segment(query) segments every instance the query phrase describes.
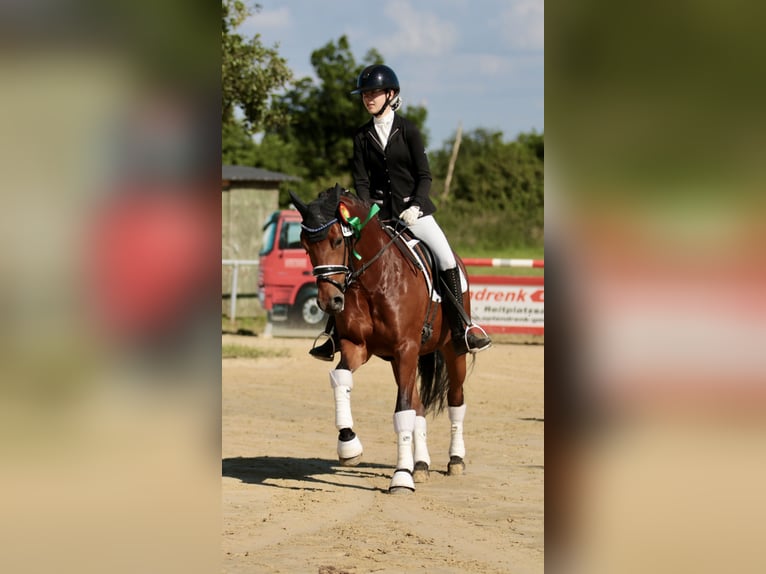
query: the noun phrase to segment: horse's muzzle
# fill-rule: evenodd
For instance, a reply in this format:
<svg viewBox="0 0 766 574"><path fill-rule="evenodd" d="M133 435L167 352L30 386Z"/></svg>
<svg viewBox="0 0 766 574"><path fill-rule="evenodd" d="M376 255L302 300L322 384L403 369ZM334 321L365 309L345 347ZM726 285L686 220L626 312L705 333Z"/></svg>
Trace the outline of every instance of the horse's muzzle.
<svg viewBox="0 0 766 574"><path fill-rule="evenodd" d="M334 314L342 312L344 308L344 294L340 293L330 298L327 307L326 311L331 314Z"/></svg>

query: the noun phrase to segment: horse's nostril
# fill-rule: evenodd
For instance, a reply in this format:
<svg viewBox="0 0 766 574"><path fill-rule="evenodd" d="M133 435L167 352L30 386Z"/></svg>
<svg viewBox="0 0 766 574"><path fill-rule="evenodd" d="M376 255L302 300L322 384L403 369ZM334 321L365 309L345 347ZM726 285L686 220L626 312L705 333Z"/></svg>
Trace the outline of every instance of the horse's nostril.
<svg viewBox="0 0 766 574"><path fill-rule="evenodd" d="M333 309L334 308L340 310L343 308L344 304L344 297L341 295L340 295L333 297L332 302Z"/></svg>

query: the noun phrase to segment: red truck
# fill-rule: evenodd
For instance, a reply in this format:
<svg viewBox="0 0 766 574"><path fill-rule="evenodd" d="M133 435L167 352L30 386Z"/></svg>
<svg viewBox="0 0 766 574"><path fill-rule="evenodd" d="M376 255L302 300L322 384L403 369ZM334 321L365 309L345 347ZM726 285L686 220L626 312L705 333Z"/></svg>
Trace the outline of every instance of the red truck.
<svg viewBox="0 0 766 574"><path fill-rule="evenodd" d="M259 254L258 289L259 300L262 308L267 311L269 323L286 322L293 326L323 328L326 316L316 303L317 289L310 261L300 243L301 217L297 210L283 210L272 213L264 225L263 246Z"/></svg>

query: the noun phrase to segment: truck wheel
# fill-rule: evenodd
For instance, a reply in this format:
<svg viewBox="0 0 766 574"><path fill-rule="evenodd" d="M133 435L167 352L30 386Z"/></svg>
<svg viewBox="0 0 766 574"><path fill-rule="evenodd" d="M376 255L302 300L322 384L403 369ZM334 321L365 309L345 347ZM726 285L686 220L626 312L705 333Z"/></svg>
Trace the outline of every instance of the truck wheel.
<svg viewBox="0 0 766 574"><path fill-rule="evenodd" d="M296 325L306 327L314 327L322 323L326 320L327 316L319 307L316 300L317 290L313 288L300 293L292 310L292 315L293 321Z"/></svg>

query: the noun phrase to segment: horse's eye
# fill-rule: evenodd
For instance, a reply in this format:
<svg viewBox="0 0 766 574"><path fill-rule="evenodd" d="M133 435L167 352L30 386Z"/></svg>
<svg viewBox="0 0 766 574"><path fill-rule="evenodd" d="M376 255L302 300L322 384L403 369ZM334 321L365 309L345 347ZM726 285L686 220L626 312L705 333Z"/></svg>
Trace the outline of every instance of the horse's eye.
<svg viewBox="0 0 766 574"><path fill-rule="evenodd" d="M343 241L343 237L337 237L332 240L331 244L333 249L340 247Z"/></svg>

